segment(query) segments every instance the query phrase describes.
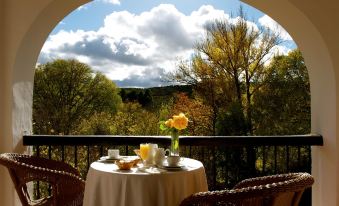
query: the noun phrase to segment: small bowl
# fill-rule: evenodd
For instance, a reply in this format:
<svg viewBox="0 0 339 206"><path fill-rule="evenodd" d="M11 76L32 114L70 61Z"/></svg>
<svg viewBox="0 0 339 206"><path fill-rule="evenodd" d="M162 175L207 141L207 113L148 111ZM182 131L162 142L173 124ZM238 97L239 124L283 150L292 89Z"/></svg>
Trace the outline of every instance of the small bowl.
<svg viewBox="0 0 339 206"><path fill-rule="evenodd" d="M120 170L130 170L134 165L134 161L132 160L117 160L115 163L118 167Z"/></svg>
<svg viewBox="0 0 339 206"><path fill-rule="evenodd" d="M133 166L135 166L142 160L139 158L137 158L133 160Z"/></svg>
<svg viewBox="0 0 339 206"><path fill-rule="evenodd" d="M133 162L133 166L135 166L141 161L140 157L130 156L126 157L123 157L122 160L124 160L128 162L131 161Z"/></svg>

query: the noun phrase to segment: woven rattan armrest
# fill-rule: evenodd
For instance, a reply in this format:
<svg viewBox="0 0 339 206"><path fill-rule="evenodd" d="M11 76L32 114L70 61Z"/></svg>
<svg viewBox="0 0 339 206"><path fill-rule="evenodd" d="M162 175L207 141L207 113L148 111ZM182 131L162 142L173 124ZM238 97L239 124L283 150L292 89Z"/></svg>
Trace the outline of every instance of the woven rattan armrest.
<svg viewBox="0 0 339 206"><path fill-rule="evenodd" d="M0 155L0 163L8 168L10 174L21 201L23 205L56 206L61 205L66 206L70 205L74 206L78 206L82 205L85 182L80 176L78 171L74 168L67 164L62 162L27 155L11 153L5 153ZM27 190L27 183L32 181L42 181L50 184L52 191L50 196L36 200L31 200L30 196Z"/></svg>
<svg viewBox="0 0 339 206"><path fill-rule="evenodd" d="M300 199L300 197L305 188L309 187L313 184L314 180L312 176L306 173L291 173L289 174L277 175L248 179L241 182L235 186L235 189L229 190L213 191L196 193L183 200L180 206L203 205L275 205L277 202L276 198L284 194L288 196L284 196L284 200L290 201L293 205L297 205Z"/></svg>
<svg viewBox="0 0 339 206"><path fill-rule="evenodd" d="M66 163L54 160L37 157L28 155L21 154L5 153L0 155L0 158L1 159L6 160L10 163L9 164L18 162L22 163L26 163L28 165L34 165L34 166L48 169L53 170L65 171L76 175L79 176L79 171L68 164ZM11 161L8 161L8 156L10 156ZM1 158L3 156L7 157L5 158Z"/></svg>
<svg viewBox="0 0 339 206"><path fill-rule="evenodd" d="M287 174L282 174L267 176L252 178L246 179L236 184L233 188L233 189L237 189L262 185L266 185L267 187L271 187L277 185L275 184L280 184L285 183L289 181L297 181L295 180L304 181L310 181L314 181L309 174L305 173L289 173ZM300 184L298 185L302 186L304 185Z"/></svg>

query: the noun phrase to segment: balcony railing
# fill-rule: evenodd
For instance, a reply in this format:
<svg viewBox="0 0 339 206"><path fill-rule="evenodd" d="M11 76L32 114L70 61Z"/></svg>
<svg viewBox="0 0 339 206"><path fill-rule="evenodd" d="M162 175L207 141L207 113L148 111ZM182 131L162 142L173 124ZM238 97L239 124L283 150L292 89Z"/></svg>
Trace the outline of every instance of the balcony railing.
<svg viewBox="0 0 339 206"><path fill-rule="evenodd" d="M287 136L186 136L180 137L180 152L181 156L189 157L200 160L204 164L209 187L209 190L218 190L226 188L231 188L236 183L243 179L253 177L280 173L297 172L311 172L311 146L319 146L323 145L323 140L321 135L291 135ZM106 154L109 148L118 148L123 155L134 155L133 149L138 148L140 143L150 142L151 143L156 143L161 147L169 148L170 142L170 138L166 136L102 136L98 135L88 136L79 136L65 135L61 136L41 135L25 135L23 139L23 144L27 146L33 146L33 153L38 156L63 161L79 169L84 179L85 178L90 164ZM310 191L306 191L300 205L311 205ZM34 193L38 199L43 190L37 183Z"/></svg>

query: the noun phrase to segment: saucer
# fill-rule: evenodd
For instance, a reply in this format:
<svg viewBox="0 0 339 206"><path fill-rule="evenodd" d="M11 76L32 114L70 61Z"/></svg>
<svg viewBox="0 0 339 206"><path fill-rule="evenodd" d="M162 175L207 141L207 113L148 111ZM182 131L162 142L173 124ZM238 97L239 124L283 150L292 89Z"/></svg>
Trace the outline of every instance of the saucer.
<svg viewBox="0 0 339 206"><path fill-rule="evenodd" d="M157 166L162 169L174 171L177 170L181 170L185 168L185 165L180 164L176 165L170 166L166 163L167 164L159 165Z"/></svg>
<svg viewBox="0 0 339 206"><path fill-rule="evenodd" d="M114 162L116 160L120 160L121 158L121 156L115 157L104 156L99 158L101 159L99 160L104 161L110 161Z"/></svg>

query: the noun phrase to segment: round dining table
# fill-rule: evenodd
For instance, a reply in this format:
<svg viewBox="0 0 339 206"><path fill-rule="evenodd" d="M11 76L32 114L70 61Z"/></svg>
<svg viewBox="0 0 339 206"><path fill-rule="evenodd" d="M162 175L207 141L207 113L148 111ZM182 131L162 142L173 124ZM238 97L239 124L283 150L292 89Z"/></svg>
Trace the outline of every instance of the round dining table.
<svg viewBox="0 0 339 206"><path fill-rule="evenodd" d="M141 166L135 167L130 170L120 170L113 162L98 161L91 164L87 175L83 205L86 206L178 206L183 199L194 193L199 192L208 191L207 181L204 166L200 161L188 158L182 158L180 164L180 168L160 167L145 167Z"/></svg>

